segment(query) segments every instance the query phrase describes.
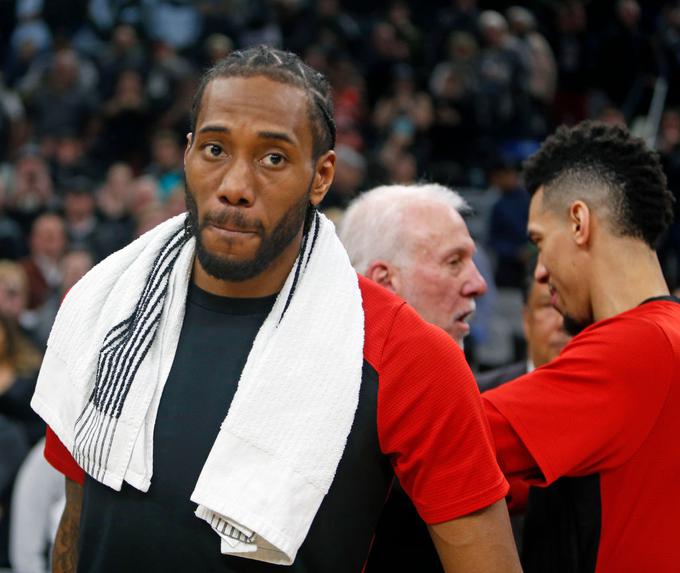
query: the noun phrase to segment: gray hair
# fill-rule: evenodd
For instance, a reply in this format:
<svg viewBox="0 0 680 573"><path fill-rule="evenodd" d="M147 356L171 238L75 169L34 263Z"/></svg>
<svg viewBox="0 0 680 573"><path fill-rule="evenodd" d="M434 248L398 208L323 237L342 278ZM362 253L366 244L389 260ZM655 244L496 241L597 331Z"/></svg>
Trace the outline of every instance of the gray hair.
<svg viewBox="0 0 680 573"><path fill-rule="evenodd" d="M469 207L465 200L456 192L449 188L436 183L405 185L384 185L362 193L350 203L339 225L338 234L348 253L352 264L357 272L364 274L372 262L379 259L395 262L404 255L404 244L403 237L406 229L403 223L405 214L414 207L425 204L434 204L453 209L461 214L469 213Z"/></svg>

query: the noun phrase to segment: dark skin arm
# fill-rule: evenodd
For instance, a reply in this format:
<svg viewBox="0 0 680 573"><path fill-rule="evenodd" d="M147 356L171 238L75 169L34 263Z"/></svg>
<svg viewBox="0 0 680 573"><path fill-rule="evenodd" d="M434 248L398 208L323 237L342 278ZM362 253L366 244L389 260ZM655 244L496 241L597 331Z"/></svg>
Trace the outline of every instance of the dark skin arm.
<svg viewBox="0 0 680 573"><path fill-rule="evenodd" d="M511 529L505 501L501 500L490 506L471 514L446 522L429 526L429 531L446 573L522 573Z"/></svg>
<svg viewBox="0 0 680 573"><path fill-rule="evenodd" d="M77 567L79 532L79 528L82 504L83 487L66 477L65 481L66 503L57 532L52 552L52 573L75 573Z"/></svg>

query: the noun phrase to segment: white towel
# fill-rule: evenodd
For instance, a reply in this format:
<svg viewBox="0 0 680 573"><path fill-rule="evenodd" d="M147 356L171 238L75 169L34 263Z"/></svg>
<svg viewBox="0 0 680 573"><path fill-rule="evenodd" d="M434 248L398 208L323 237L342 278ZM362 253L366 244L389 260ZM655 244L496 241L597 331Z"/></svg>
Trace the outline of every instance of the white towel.
<svg viewBox="0 0 680 573"><path fill-rule="evenodd" d="M303 241L301 252L272 309L256 337L227 416L200 475L191 499L199 505L195 513L220 535L222 552L280 564L291 564L334 477L350 431L358 401L363 355L363 313L357 277L329 221L317 213ZM58 314L49 341L32 404L82 466L95 479L119 491L123 481L146 492L152 475L153 429L161 393L171 367L180 333L195 243L184 230L184 214L162 224L96 266L71 290Z"/></svg>

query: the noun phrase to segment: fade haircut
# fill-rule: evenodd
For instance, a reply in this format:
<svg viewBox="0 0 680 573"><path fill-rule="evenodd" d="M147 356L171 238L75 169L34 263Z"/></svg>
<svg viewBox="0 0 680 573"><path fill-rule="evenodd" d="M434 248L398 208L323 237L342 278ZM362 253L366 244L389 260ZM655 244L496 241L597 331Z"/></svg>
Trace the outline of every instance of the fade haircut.
<svg viewBox="0 0 680 573"><path fill-rule="evenodd" d="M407 213L420 205L434 204L443 208L452 208L462 215L469 212L469 207L463 198L456 192L442 185L434 183L422 183L409 185L384 185L365 192L352 201L340 222L338 234L349 255L351 263L358 273L365 274L372 262L380 258L397 264L406 256L403 239L409 228L403 223Z"/></svg>
<svg viewBox="0 0 680 573"><path fill-rule="evenodd" d="M669 226L673 217L672 207L674 199L667 187L666 179L657 153L647 148L641 139L633 137L626 129L592 121L585 121L572 128L562 126L545 141L539 150L524 163L524 177L527 188L532 195L542 186L544 190L543 204L555 212L564 211L572 201L580 199L586 201L592 209L603 215L613 234L638 238L654 249L659 238Z"/></svg>
<svg viewBox="0 0 680 573"><path fill-rule="evenodd" d="M240 77L245 78L262 76L274 81L300 88L304 91L308 99L308 109L313 139L313 160L335 147L336 128L333 116L333 108L330 85L327 79L320 73L308 66L296 54L261 45L256 47L233 52L205 72L200 81L193 100L190 118L191 133L195 131L196 122L201 108L204 91L213 80L219 78Z"/></svg>

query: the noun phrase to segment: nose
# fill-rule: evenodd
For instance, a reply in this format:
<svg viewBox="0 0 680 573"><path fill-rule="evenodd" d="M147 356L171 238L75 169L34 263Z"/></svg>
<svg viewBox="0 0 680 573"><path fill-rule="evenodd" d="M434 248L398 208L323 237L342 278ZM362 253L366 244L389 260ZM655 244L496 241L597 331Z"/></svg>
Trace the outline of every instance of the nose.
<svg viewBox="0 0 680 573"><path fill-rule="evenodd" d="M252 205L254 200L254 166L246 159L235 158L225 164L224 171L217 192L217 196L220 202L225 205L246 207Z"/></svg>
<svg viewBox="0 0 680 573"><path fill-rule="evenodd" d="M534 277L537 282L541 284L546 284L549 278L549 274L546 268L543 264L539 259L537 262L534 272Z"/></svg>
<svg viewBox="0 0 680 573"><path fill-rule="evenodd" d="M487 283L472 260L470 262L469 275L463 286L462 295L470 297L478 297L484 294L487 290Z"/></svg>

